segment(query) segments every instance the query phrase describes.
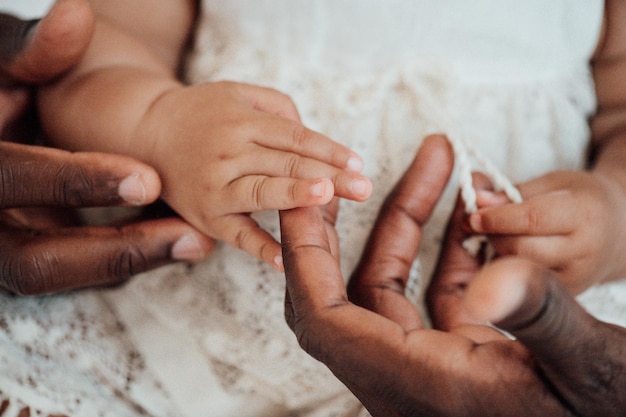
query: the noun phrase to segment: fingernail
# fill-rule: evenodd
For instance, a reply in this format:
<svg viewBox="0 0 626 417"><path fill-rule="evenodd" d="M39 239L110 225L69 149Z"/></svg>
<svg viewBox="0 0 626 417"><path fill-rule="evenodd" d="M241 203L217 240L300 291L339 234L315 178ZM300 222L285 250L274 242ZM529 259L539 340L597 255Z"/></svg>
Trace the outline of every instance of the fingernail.
<svg viewBox="0 0 626 417"><path fill-rule="evenodd" d="M283 257L281 256L276 256L274 259L274 265L277 270L282 272L283 270L284 272Z"/></svg>
<svg viewBox="0 0 626 417"><path fill-rule="evenodd" d="M350 191L354 194L363 197L368 197L371 192L371 184L369 181L362 179L358 179L352 181L350 185Z"/></svg>
<svg viewBox="0 0 626 417"><path fill-rule="evenodd" d="M322 197L326 195L327 191L327 185L326 181L321 180L311 186L310 191L311 195L317 197Z"/></svg>
<svg viewBox="0 0 626 417"><path fill-rule="evenodd" d="M469 223L471 228L474 232L482 232L482 223L480 215L476 213L470 215L469 219Z"/></svg>
<svg viewBox="0 0 626 417"><path fill-rule="evenodd" d="M509 201L506 195L494 193L494 192L486 190L477 190L476 193L479 206L498 206L509 203Z"/></svg>
<svg viewBox="0 0 626 417"><path fill-rule="evenodd" d="M347 169L348 171L357 172L361 172L364 166L363 162L359 157L353 156L348 159L347 164Z"/></svg>
<svg viewBox="0 0 626 417"><path fill-rule="evenodd" d="M125 201L131 204L136 205L141 205L145 202L146 196L146 190L142 182L138 173L134 173L124 179L120 183L118 187L118 193L121 198Z"/></svg>
<svg viewBox="0 0 626 417"><path fill-rule="evenodd" d="M172 247L171 254L172 259L183 261L198 261L203 259L205 255L195 233L188 233L180 238Z"/></svg>

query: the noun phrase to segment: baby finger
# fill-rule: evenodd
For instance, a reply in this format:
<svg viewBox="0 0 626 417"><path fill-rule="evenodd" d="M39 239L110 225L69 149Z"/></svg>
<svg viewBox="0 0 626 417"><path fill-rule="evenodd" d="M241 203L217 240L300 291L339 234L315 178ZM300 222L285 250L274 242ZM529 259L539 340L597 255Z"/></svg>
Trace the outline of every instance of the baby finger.
<svg viewBox="0 0 626 417"><path fill-rule="evenodd" d="M570 233L576 229L580 220L580 208L578 203L571 193L564 191L556 191L530 199L518 204L508 204L498 207L484 208L470 215L469 222L472 230L478 233L497 234L539 235L562 234Z"/></svg>
<svg viewBox="0 0 626 417"><path fill-rule="evenodd" d="M299 207L318 206L326 204L331 200L335 192L333 184L328 178L306 179L297 179L282 177L273 177L258 175L249 175L232 182L229 186L228 192L232 197L231 201L237 201L240 205L234 208L233 212L244 213L266 210L284 210Z"/></svg>
<svg viewBox="0 0 626 417"><path fill-rule="evenodd" d="M489 240L498 256L505 256L512 255L530 259L545 266L559 271L563 266L571 261L576 255L573 251L571 242L568 236L557 235L541 236L523 236L501 235L490 235Z"/></svg>
<svg viewBox="0 0 626 417"><path fill-rule="evenodd" d="M283 267L282 252L280 244L266 231L261 228L253 219L244 214L233 214L222 217L216 226L217 235L228 244L244 251L256 258L265 262L282 273Z"/></svg>
<svg viewBox="0 0 626 417"><path fill-rule="evenodd" d="M272 150L263 150L243 159L240 164L244 168L240 170L239 176L260 174L272 177L289 177L293 179L303 179L326 178L332 181L336 196L362 202L368 198L372 191L371 181L366 177L358 173L337 168L318 160L287 152Z"/></svg>

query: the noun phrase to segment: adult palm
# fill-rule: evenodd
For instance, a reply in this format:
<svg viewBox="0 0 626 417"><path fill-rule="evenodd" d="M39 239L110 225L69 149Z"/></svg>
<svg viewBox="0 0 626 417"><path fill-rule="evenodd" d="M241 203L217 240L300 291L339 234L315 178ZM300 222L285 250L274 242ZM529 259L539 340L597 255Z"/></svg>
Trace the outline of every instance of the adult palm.
<svg viewBox="0 0 626 417"><path fill-rule="evenodd" d="M623 416L626 403L626 330L599 322L585 312L568 294L548 270L522 259L506 259L495 261L482 268L461 246L464 234L461 224L463 213L457 209L452 219L430 300L436 311L443 305L450 309L439 322L441 329L427 329L413 305L403 294L411 265L419 248L422 224L427 220L447 181L453 166L452 152L443 137L431 137L426 140L408 171L388 198L382 209L361 261L350 281L350 298L339 269L333 215L311 208L281 212L287 288L286 316L302 347L314 357L326 364L354 393L374 416L540 416ZM480 323L492 323L518 337L513 340L492 326Z"/></svg>

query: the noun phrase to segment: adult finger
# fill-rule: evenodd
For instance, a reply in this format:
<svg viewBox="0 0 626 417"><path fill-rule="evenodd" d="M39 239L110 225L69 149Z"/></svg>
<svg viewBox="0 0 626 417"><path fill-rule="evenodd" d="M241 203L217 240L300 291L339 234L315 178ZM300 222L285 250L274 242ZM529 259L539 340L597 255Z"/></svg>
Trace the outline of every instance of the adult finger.
<svg viewBox="0 0 626 417"><path fill-rule="evenodd" d="M25 295L41 294L94 286L116 284L124 281L133 275L175 261L196 261L206 258L212 250L213 242L179 219L172 218L144 222L118 228L106 227L94 227L59 229L48 229L41 231L26 231L22 229L2 229L0 244L0 286L14 293Z"/></svg>
<svg viewBox="0 0 626 417"><path fill-rule="evenodd" d="M466 223L466 215L464 202L459 192L456 205L447 227L441 252L435 272L426 293L426 302L434 328L449 331L460 326L476 322L465 311L463 303L467 286L482 264L481 256L473 256L463 245L471 235L467 232Z"/></svg>
<svg viewBox="0 0 626 417"><path fill-rule="evenodd" d="M78 63L88 46L94 30L94 16L86 0L57 0L48 13L40 22L32 21L25 22L7 15L0 17L0 66L4 75L0 77L0 81L5 83L12 82L39 83L47 81L59 75Z"/></svg>
<svg viewBox="0 0 626 417"><path fill-rule="evenodd" d="M334 197L329 203L321 207L320 210L323 218L330 247L331 254L340 262L339 241L335 227L335 226L339 211L339 198Z"/></svg>
<svg viewBox="0 0 626 417"><path fill-rule="evenodd" d="M333 254L320 208L298 208L280 212L282 244L288 295L290 300L289 309L285 312L287 321L301 345L309 354L325 363L344 380L356 382L359 387L364 388L355 378L377 380L363 368L375 368L379 374L386 364L380 363L379 357L396 359L389 355L389 350L407 351L399 347L405 343L405 333L401 327L374 313L351 304L348 300L345 285L337 259ZM380 350L386 351L379 356Z"/></svg>
<svg viewBox="0 0 626 417"><path fill-rule="evenodd" d="M161 185L157 172L148 166L128 157L95 153L72 153L56 149L0 142L0 208L36 206L70 206L75 207L125 205L143 205L153 201L160 195Z"/></svg>
<svg viewBox="0 0 626 417"><path fill-rule="evenodd" d="M580 415L593 415L614 416L623 415L626 402L626 329L600 322L591 316L571 297L560 283L554 273L527 260L519 258L509 258L494 262L483 269L474 280L468 290L466 301L467 308L478 318L489 321L513 334L534 353L544 374L561 399Z"/></svg>
<svg viewBox="0 0 626 417"><path fill-rule="evenodd" d="M435 272L427 290L425 299L434 327L438 329L449 331L464 325L475 323L474 319L469 317L463 306L463 302L467 286L483 263L485 253L482 247L468 248L468 243L472 245L481 245L483 241L476 236L472 234L467 224L467 215L465 209L465 203L461 192L459 192L454 210L448 222L441 251ZM493 186L488 177L481 173L472 173L472 184L481 200L479 204L500 205L500 195L492 195ZM477 239L473 241L468 239Z"/></svg>
<svg viewBox="0 0 626 417"><path fill-rule="evenodd" d="M453 167L453 153L448 141L442 136L433 136L426 138L410 167L383 204L377 220L360 261L350 281L349 287L351 300L358 304L400 323L407 329L413 328L421 322L416 311L404 296L404 292L410 269L418 251L421 235L421 226L428 219L448 180Z"/></svg>
<svg viewBox="0 0 626 417"><path fill-rule="evenodd" d="M482 346L463 336L431 330L418 330L407 332L400 325L373 312L350 303L347 299L344 284L337 261L331 254L322 218L318 208L300 208L281 212L281 226L289 302L286 316L301 346L314 357L327 365L376 416L415 415L519 415L522 409L534 415L561 415L558 404L550 398L531 368L527 367L527 357L522 349L516 349L517 345L493 344ZM485 387L489 387L489 402L484 399ZM540 398L545 400L529 403L529 398Z"/></svg>
<svg viewBox="0 0 626 417"><path fill-rule="evenodd" d="M331 245L321 209L311 207L280 211L281 236L283 259L287 281L287 288L291 301L292 311L288 312L287 320L292 328L302 319L314 314L318 311L334 306L348 303L344 281ZM317 283L312 285L314 279Z"/></svg>
<svg viewBox="0 0 626 417"><path fill-rule="evenodd" d="M310 354L327 365L362 401L373 415L400 416L381 399L381 386L385 391L389 387L385 382L391 375L397 384L397 372L389 372L388 366L393 367L397 360L406 364L403 346L406 334L399 326L367 310L355 306L348 301L343 278L340 271L337 258L333 254L321 208L299 208L280 212L283 252L287 282L288 303L285 313L289 325L294 331L301 346ZM379 358L389 359L391 363L387 363Z"/></svg>

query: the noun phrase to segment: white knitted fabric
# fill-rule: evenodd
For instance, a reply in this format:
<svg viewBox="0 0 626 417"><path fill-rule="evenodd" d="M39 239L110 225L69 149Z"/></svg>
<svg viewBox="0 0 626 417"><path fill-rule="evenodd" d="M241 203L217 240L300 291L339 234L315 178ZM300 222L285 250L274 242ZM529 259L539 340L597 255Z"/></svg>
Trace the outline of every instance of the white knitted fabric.
<svg viewBox="0 0 626 417"><path fill-rule="evenodd" d="M459 158L455 178L465 178L470 169L484 169L515 201L513 188L501 179L508 178L515 184L554 169L581 168L589 135L587 121L595 106L593 85L587 62L596 44L603 8L602 1L536 0L315 0L204 0L195 50L190 58L188 77L191 83L222 79L242 81L276 87L292 96L306 124L357 151L366 162L364 173L374 181L374 195L367 203L342 202L337 227L341 241L342 269L347 278L357 261L382 201L407 167L426 133L448 132L460 157L467 149L467 165ZM284 277L240 251L220 244L211 258L197 266L174 265L138 276L122 288L40 298L16 298L0 294L0 399L9 399L12 408L2 416L14 417L23 403L42 411L77 416L232 417L349 417L368 414L324 366L302 352L283 318ZM422 249L411 278L408 294L421 308L421 296L436 261L443 231L460 185L453 181L424 230ZM626 325L626 291L623 284L593 288L580 298L598 317ZM254 215L274 236L279 236L276 212ZM473 191L463 187L469 204Z"/></svg>

